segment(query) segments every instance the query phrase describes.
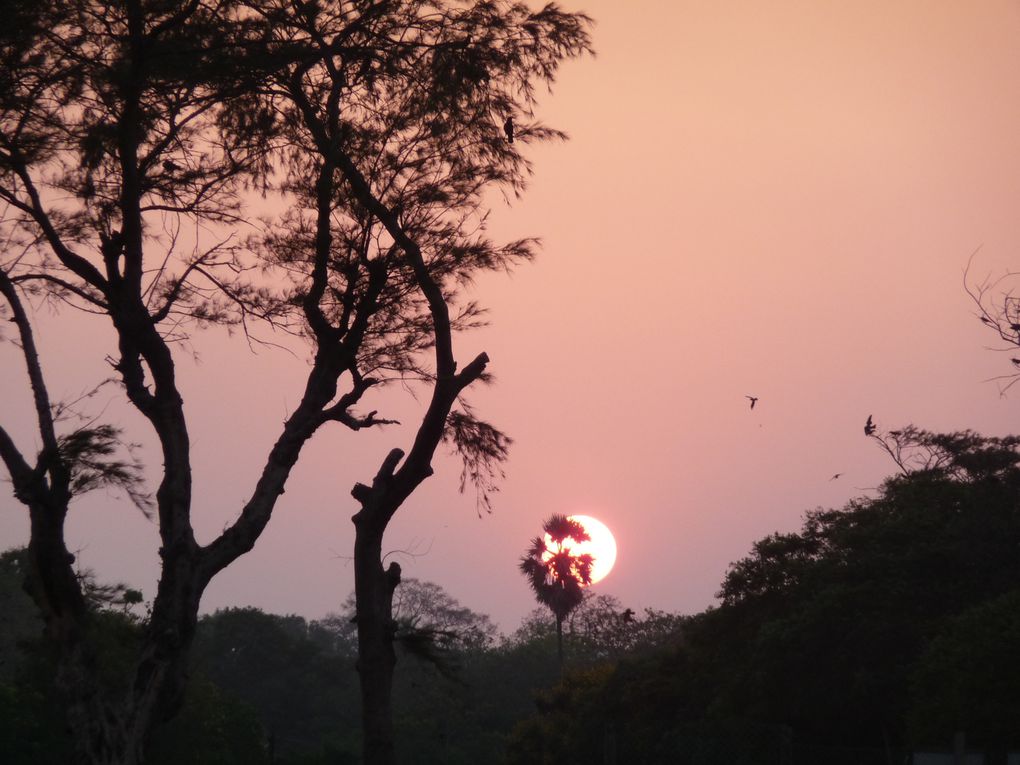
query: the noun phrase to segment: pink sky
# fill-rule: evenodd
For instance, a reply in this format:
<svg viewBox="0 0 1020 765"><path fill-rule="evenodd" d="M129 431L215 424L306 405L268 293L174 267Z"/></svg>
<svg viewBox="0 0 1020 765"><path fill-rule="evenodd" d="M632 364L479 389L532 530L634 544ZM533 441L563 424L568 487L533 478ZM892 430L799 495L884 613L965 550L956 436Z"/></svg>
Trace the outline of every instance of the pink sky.
<svg viewBox="0 0 1020 765"><path fill-rule="evenodd" d="M573 139L533 151L537 174L526 197L509 208L498 202L492 230L501 238L540 235L545 249L536 264L478 283L472 295L491 307L492 327L458 340L461 360L487 350L498 383L471 396L480 412L516 440L494 514L478 520L472 497L458 495L456 461L437 459L437 474L401 509L387 537L407 575L437 582L463 603L512 630L535 602L515 563L550 513L593 514L614 529L619 547L617 567L597 588L631 606L692 613L709 606L727 567L765 533L798 529L805 509L838 506L876 486L894 468L861 433L869 413L883 429L911 423L933 430L974 429L993 436L1020 431L1020 392L1002 399L990 377L1010 371L1008 356L995 352L963 289L963 270L973 250L976 278L1020 264L1020 2L629 2L593 0L568 6L594 16L597 57L568 64L540 115ZM336 609L353 587L350 486L370 478L389 448L407 445L407 428L352 434L339 428L319 434L306 451L257 549L212 582L203 609L243 604L316 618ZM205 542L237 513L285 416L299 399L304 361L270 349L252 355L243 341L216 330L195 336L200 363L179 355L186 405L191 418L196 470L195 524ZM69 538L105 580L122 580L154 594L157 529L123 501L94 495L72 512ZM67 315L42 322L39 340L55 397L71 397L110 372L102 360L113 344L105 325L90 317ZM14 347L0 345L1 419L30 445L27 384ZM0 496L0 546L27 542L27 515L7 492ZM418 405L393 387L367 407L412 423ZM143 425L109 389L98 402L138 440L148 441ZM761 397L753 413L744 395Z"/></svg>

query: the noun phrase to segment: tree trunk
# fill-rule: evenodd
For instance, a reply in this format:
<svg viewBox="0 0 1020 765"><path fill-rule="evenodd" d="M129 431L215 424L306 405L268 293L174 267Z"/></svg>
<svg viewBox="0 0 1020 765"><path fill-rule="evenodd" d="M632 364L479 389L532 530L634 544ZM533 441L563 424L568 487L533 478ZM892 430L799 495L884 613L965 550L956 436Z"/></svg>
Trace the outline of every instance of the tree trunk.
<svg viewBox="0 0 1020 765"><path fill-rule="evenodd" d="M356 521L355 558L355 590L359 653L357 665L359 675L362 707L363 765L392 765L396 764L392 723L392 683L396 658L393 643L396 627L391 614L393 593L400 580L400 566L393 561L384 571L381 560L382 533Z"/></svg>
<svg viewBox="0 0 1020 765"><path fill-rule="evenodd" d="M174 715L182 704L187 680L187 665L197 622L198 594L188 597L167 598L171 605L156 609L146 629L134 675L126 692L113 694L96 681L100 672L86 643L80 641L62 656L58 673L58 684L68 701L68 719L76 745L76 762L86 765L139 765L144 762L150 734L154 728Z"/></svg>
<svg viewBox="0 0 1020 765"><path fill-rule="evenodd" d="M164 572L151 619L140 641L138 659L133 676L123 678L123 687L115 692L105 684L92 637L94 615L88 605L73 567L74 557L64 545L62 518L67 513L62 507L31 504L32 537L28 549L28 569L24 588L37 604L44 619L48 638L57 650L55 686L65 703L67 724L74 744L74 761L83 765L134 765L143 762L147 740L152 727L175 712L183 699L188 654L194 637L201 588L188 573L191 567L187 553L164 558L169 569L177 569L176 576Z"/></svg>
<svg viewBox="0 0 1020 765"><path fill-rule="evenodd" d="M557 642L558 658L559 669L561 678L562 679L564 668L563 632L562 631L562 618L558 616L556 618Z"/></svg>

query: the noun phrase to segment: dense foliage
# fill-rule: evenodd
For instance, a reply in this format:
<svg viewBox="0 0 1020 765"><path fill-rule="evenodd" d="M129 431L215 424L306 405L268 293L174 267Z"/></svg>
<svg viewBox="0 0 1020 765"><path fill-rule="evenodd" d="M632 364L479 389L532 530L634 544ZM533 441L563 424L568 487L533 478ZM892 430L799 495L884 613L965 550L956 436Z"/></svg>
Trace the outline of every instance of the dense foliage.
<svg viewBox="0 0 1020 765"><path fill-rule="evenodd" d="M1020 594L1020 461L1016 438L983 438L972 433L941 435L910 428L894 433L904 474L887 480L876 498L855 500L842 509L809 512L799 533L774 534L754 544L751 554L732 565L721 587L719 606L691 619L668 651L641 660L626 658L603 676L575 676L545 696L541 713L521 726L514 741L512 763L553 757L561 763L588 762L610 748L628 763L732 762L890 762L895 752L913 747L948 749L957 730L966 732L971 745L996 749L1017 745L1014 709L1020 685L1014 666L1020 632L1012 605Z"/></svg>
<svg viewBox="0 0 1020 765"><path fill-rule="evenodd" d="M567 673L558 673L555 621L544 607L530 614L513 634L497 637L489 619L461 606L436 584L407 579L397 589L395 616L408 640L399 640L394 702L396 749L400 761L420 763L708 763L731 764L888 763L911 749L950 749L955 732L965 732L969 746L997 754L1020 748L1015 721L1020 713L1020 466L1014 439L986 439L970 434L941 437L914 430L917 445L942 449L937 463L890 478L873 498L855 500L842 509L809 511L799 532L769 535L728 569L717 606L692 617L626 609L614 598L589 592L563 623ZM356 642L351 599L339 613L317 621L232 608L201 618L191 669L195 678L179 719L157 732L150 757L156 762L208 762L349 763L358 762ZM0 668L0 741L17 762L60 762L66 749L48 681L51 662L37 638L40 628L27 598L17 589L18 553L0 557L0 592L7 615L0 637L8 659ZM125 597L93 598L93 608L103 615L103 645L111 683L117 680L117 657L138 623Z"/></svg>

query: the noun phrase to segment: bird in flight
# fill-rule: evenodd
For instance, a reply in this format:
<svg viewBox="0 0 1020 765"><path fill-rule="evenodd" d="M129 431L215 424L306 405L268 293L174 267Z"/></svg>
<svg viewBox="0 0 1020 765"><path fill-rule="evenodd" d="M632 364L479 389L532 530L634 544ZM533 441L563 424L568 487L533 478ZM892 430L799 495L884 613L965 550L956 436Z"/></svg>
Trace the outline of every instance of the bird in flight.
<svg viewBox="0 0 1020 765"><path fill-rule="evenodd" d="M867 419L866 423L864 427L864 432L866 436L872 436L876 430L876 426L873 422L872 415L869 415Z"/></svg>
<svg viewBox="0 0 1020 765"><path fill-rule="evenodd" d="M844 474L840 472L841 473L836 473L829 479L830 481L835 480L839 478Z"/></svg>
<svg viewBox="0 0 1020 765"><path fill-rule="evenodd" d="M754 396L746 395L745 398L749 399L750 403L750 409L753 410L759 398Z"/></svg>
<svg viewBox="0 0 1020 765"><path fill-rule="evenodd" d="M504 123L503 128L509 143L514 143L514 130L515 130L513 121L512 116L509 116Z"/></svg>

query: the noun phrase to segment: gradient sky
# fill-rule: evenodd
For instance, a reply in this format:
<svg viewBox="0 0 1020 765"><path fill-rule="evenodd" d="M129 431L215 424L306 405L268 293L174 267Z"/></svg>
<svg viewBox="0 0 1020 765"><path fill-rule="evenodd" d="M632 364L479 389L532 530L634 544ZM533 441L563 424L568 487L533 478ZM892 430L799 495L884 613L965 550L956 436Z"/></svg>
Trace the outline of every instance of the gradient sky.
<svg viewBox="0 0 1020 765"><path fill-rule="evenodd" d="M619 547L617 567L596 589L619 597L625 606L692 613L710 606L727 567L767 533L799 529L804 511L869 494L894 467L861 432L869 413L884 430L911 423L932 430L974 429L991 436L1020 432L1020 392L1003 398L990 378L1010 371L1008 355L996 353L962 286L969 256L976 279L1020 264L1020 1L703 2L590 0L565 6L594 16L597 57L570 63L540 109L543 120L570 133L571 141L532 151L537 173L526 196L509 208L497 199L491 231L498 237L542 236L541 259L513 274L484 278L471 293L491 308L491 327L458 340L459 359L487 350L498 383L469 397L480 412L516 439L493 514L478 518L473 496L457 494L458 463L437 458L437 474L406 503L390 527L387 544L410 576L434 581L509 632L535 604L516 562L550 513L593 514L614 529ZM319 434L303 455L266 533L253 551L212 582L202 610L238 604L315 618L337 608L353 587L351 485L370 479L388 449L409 443L407 427L354 435L338 427ZM238 512L284 419L299 399L306 362L279 351L250 352L243 340L217 330L196 334L192 356L178 356L186 409L191 419L196 472L195 524L204 543ZM69 522L69 542L101 577L155 592L157 530L124 501L94 495L78 503ZM105 324L88 316L48 317L41 322L39 341L55 398L70 398L110 373L102 358L115 346ZM15 348L0 344L0 415L25 445L32 443L27 385ZM27 514L6 491L0 498L0 546L27 542ZM144 425L111 388L94 401L137 440L149 442ZM393 387L366 406L413 424L418 404ZM752 413L744 395L761 397Z"/></svg>

